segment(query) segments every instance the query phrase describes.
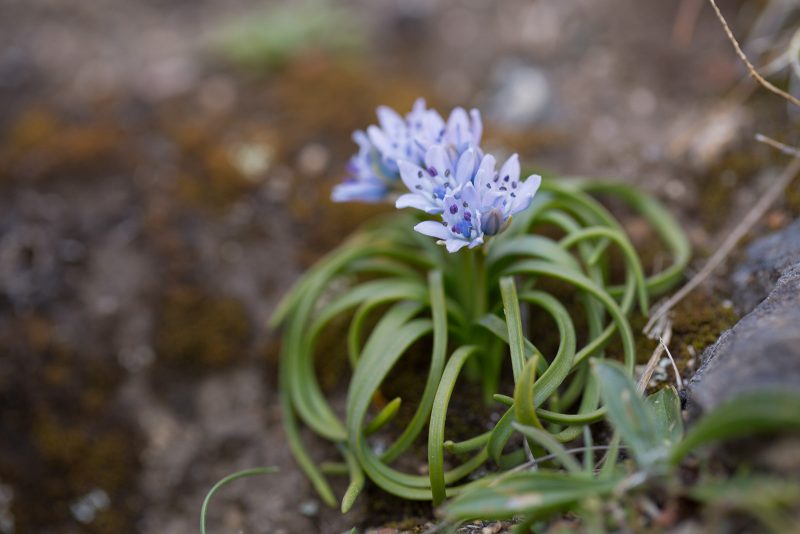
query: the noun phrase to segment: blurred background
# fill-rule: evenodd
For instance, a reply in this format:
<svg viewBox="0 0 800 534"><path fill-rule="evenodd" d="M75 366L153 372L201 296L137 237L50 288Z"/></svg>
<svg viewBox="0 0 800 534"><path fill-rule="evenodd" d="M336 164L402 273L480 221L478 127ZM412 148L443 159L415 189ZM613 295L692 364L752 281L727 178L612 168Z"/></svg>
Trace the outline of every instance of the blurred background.
<svg viewBox="0 0 800 534"><path fill-rule="evenodd" d="M419 95L445 114L455 105L480 107L487 125L486 147L500 153L519 152L525 166L559 173L613 178L638 185L662 199L683 222L700 256L713 249L786 159L751 139L757 130L791 143L797 140L782 100L754 90L706 1L572 0L259 1L255 0L0 0L0 532L195 533L201 501L214 481L240 468L280 465L278 475L239 481L219 494L212 507L209 527L215 532L340 532L354 525L377 526L416 515L430 518L430 507L406 505L372 490L347 517L324 507L292 461L285 444L275 386L278 337L264 325L277 300L309 265L382 207L330 204L329 195L354 147L350 132L375 122L374 107L385 103L404 113ZM759 64L768 60L798 2L721 1L724 12ZM797 182L762 224L778 229L800 213ZM635 219L626 222L635 241L644 226ZM322 373L322 386L335 389L335 383Z"/></svg>

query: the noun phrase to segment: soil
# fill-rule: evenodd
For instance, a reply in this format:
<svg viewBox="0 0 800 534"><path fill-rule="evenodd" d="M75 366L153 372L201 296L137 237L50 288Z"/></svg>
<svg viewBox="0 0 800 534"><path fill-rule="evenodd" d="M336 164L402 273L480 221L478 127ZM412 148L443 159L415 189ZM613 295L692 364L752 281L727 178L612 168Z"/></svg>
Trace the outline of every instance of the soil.
<svg viewBox="0 0 800 534"><path fill-rule="evenodd" d="M275 464L280 473L238 481L217 494L208 518L210 532L331 532L432 517L429 505L408 507L372 489L346 517L322 504L291 459L281 425L276 386L277 334L264 326L279 298L311 263L383 207L332 204L327 197L354 148L350 133L372 122L377 104L407 109L418 95L443 110L465 104L486 110L487 147L517 151L527 165L567 175L610 177L640 186L662 199L686 229L700 258L715 247L786 159L750 140L756 130L792 142L781 102L760 92L744 104L710 116L744 74L716 20L703 8L689 38L675 36L677 4L628 0L590 0L478 2L343 2L342 33L355 22L354 41L344 48L334 36L313 46L264 51L242 64L219 40L220 31L262 14L262 2L75 0L6 0L0 3L0 366L0 532L196 532L202 498L217 479L242 468ZM790 193L758 229L782 227L798 214L796 195ZM717 334L683 339L677 328L675 340L698 354ZM518 79L539 80L521 98L498 104L498 95L513 94ZM758 2L738 2L737 9L752 14ZM641 222L625 220L635 240ZM327 451L319 445L310 454L322 460Z"/></svg>

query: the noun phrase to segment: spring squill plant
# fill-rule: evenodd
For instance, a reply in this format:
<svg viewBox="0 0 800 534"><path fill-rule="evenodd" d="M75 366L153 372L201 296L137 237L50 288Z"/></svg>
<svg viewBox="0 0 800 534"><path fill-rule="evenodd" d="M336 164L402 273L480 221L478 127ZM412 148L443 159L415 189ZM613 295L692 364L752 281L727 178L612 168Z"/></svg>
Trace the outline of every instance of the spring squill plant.
<svg viewBox="0 0 800 534"><path fill-rule="evenodd" d="M608 182L523 176L516 154L500 165L480 148L482 126L479 112L455 109L446 121L420 99L405 118L385 106L378 109L379 124L353 136L360 149L347 166L351 176L332 191L334 201L392 202L404 212L363 229L315 265L283 299L270 323L284 332L279 368L279 384L283 421L293 455L325 502L348 512L368 479L398 497L441 504L442 519L450 526L471 519L514 519L519 533L555 513L570 510L589 532L603 532L613 521L608 506L636 518L636 496L655 487L660 494L711 505L738 506L781 531L784 519L774 508L775 500L743 498L761 482L786 489L784 496L800 498L800 485L748 478L725 481L710 479L685 487L676 473L682 458L704 443L759 432L800 428L800 398L775 392L739 399L717 409L684 435L679 398L672 387L642 400L632 378L637 356L628 317L636 305L646 315L650 300L675 285L691 254L687 240L674 219L653 199L630 187ZM669 256L666 268L646 275L631 243L615 218L594 198L595 193L624 204L647 220ZM479 383L486 402L503 409L500 418L490 418L469 438L453 442L447 424L448 406L463 372L464 379ZM319 341L328 327L339 333L343 323L350 371L343 414L333 408L318 383L314 360L331 352ZM399 361L423 353L428 366L421 394L378 403ZM336 446L340 459L311 458L301 438L301 424ZM220 487L241 477L274 472L272 468L255 468L228 475L211 489L201 510L201 533L209 500ZM407 472L396 467L405 456L419 464L417 441L426 442L427 475ZM608 444L593 446L593 423L605 424L613 433ZM543 314L551 319L556 331L536 330L522 320ZM349 486L339 501L327 481L330 476L348 476ZM536 346L556 335L559 341L554 354L545 354ZM402 403L414 408L403 424L395 423ZM618 462L621 447L632 460ZM583 442L581 447L566 449L567 442Z"/></svg>
<svg viewBox="0 0 800 534"><path fill-rule="evenodd" d="M598 181L523 177L516 154L501 163L481 149L482 125L479 112L456 108L446 120L419 100L405 117L386 107L378 108L379 124L353 134L359 149L348 165L350 177L333 190L333 201L393 202L403 213L363 229L315 265L284 298L270 324L284 329L279 382L284 424L293 455L325 502L349 510L368 478L388 492L403 498L439 502L462 493L475 472L505 471L523 463L538 445L513 438L521 425L539 430L557 443L572 441L605 415L598 382L589 369L590 358L602 359L610 342L618 340L624 373L631 376L637 358L628 317L636 305L646 314L650 299L676 284L689 258L689 243L672 217L653 199L630 187ZM489 421L467 440L448 440L447 415L451 395L461 377L479 382L487 402L508 403L499 421ZM330 349L317 343L326 327L347 323L346 345L351 370L344 413L337 413L319 386L314 359ZM645 275L639 258L618 221L592 196L598 194L624 202L648 221L671 257L665 270ZM374 403L396 364L426 345L427 375L420 396L394 399L382 406ZM553 332L528 331L522 317L537 314L550 316L561 338L555 354L542 354L536 343ZM310 457L299 433L301 424L335 445L342 458L325 462ZM394 466L420 438L427 441L427 475L406 472ZM339 502L328 484L327 476L349 476L349 486ZM566 288L577 296L578 306L571 306L547 290L546 280L556 280L562 297ZM392 424L402 402L415 408L405 425ZM371 444L370 436L380 431L394 439L381 449ZM509 366L515 385L501 388L501 376ZM622 259L622 275L612 277L612 257Z"/></svg>

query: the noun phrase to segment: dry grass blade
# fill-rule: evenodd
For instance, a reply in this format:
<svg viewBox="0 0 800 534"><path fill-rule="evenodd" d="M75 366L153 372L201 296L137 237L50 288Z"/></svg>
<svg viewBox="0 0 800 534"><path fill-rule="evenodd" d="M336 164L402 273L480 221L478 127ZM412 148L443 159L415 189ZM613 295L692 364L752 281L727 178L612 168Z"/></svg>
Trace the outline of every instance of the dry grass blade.
<svg viewBox="0 0 800 534"><path fill-rule="evenodd" d="M750 74L754 78L766 89L794 104L800 107L800 99L777 87L763 77L755 68L746 56L717 5L715 0L709 0L710 3L722 25L728 38L734 47L737 54L745 64Z"/></svg>
<svg viewBox="0 0 800 534"><path fill-rule="evenodd" d="M642 374L637 385L637 389L643 393L647 387L658 364L659 363L668 343L670 342L672 334L672 323L670 319L666 317L662 317L655 330L655 335L660 339L665 340L657 345Z"/></svg>
<svg viewBox="0 0 800 534"><path fill-rule="evenodd" d="M645 333L652 333L654 324L699 285L722 263L741 239L764 215L769 208L783 192L800 170L800 157L792 160L790 164L778 178L767 190L725 240L697 274L669 299L654 312L644 329Z"/></svg>
<svg viewBox="0 0 800 534"><path fill-rule="evenodd" d="M785 154L797 157L800 157L800 149L787 145L776 140L759 133L758 132L755 136L756 141L761 142L770 146L780 151Z"/></svg>
<svg viewBox="0 0 800 534"><path fill-rule="evenodd" d="M677 385L677 389L680 393L684 388L682 378L680 372L674 359L668 347L669 339L665 341L663 337L658 337L659 343L664 349L671 363L674 373Z"/></svg>

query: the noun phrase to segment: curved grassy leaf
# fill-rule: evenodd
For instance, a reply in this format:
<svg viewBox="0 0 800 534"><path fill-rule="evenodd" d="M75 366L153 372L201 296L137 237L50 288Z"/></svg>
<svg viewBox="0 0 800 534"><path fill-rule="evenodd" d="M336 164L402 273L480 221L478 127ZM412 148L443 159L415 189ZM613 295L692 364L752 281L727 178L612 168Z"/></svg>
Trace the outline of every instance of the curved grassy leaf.
<svg viewBox="0 0 800 534"><path fill-rule="evenodd" d="M537 260L523 260L512 265L506 270L507 274L525 274L546 276L565 281L590 294L602 303L616 324L623 347L625 366L631 374L635 364L635 352L631 328L623 312L614 300L600 287L587 277L573 273L566 273L556 265Z"/></svg>
<svg viewBox="0 0 800 534"><path fill-rule="evenodd" d="M572 473L582 473L582 469L580 465L567 451L564 447L547 432L540 428L521 424L515 422L511 425L526 437L536 443L537 443L553 454L565 469Z"/></svg>
<svg viewBox="0 0 800 534"><path fill-rule="evenodd" d="M512 277L505 277L500 280L501 293L506 320L511 358L513 375L516 384L525 364L524 337L522 331L522 326L519 305L517 295L516 286Z"/></svg>
<svg viewBox="0 0 800 534"><path fill-rule="evenodd" d="M346 513L351 509L356 499L363 489L365 482L364 474L354 455L344 446L340 444L340 449L345 459L348 470L350 482L341 501L341 513Z"/></svg>
<svg viewBox="0 0 800 534"><path fill-rule="evenodd" d="M242 470L229 475L220 480L210 489L205 498L201 507L200 518L200 530L201 534L206 534L206 521L207 509L211 499L216 492L224 486L238 479L252 476L276 473L279 469L276 467L261 467Z"/></svg>
<svg viewBox="0 0 800 534"><path fill-rule="evenodd" d="M491 430L489 439L487 443L487 451L489 456L494 462L499 464L502 452L508 441L513 434L514 411L512 406L504 414Z"/></svg>
<svg viewBox="0 0 800 534"><path fill-rule="evenodd" d="M681 403L677 392L673 386L667 386L646 398L647 403L651 406L654 415L658 433L667 448L670 448L679 442L683 436L683 423L681 411Z"/></svg>
<svg viewBox="0 0 800 534"><path fill-rule="evenodd" d="M424 427L430 414L432 405L445 363L448 339L448 325L442 271L431 271L428 276L429 294L433 324L433 345L428 376L417 409L401 435L387 450L382 456L383 461L390 462L408 448Z"/></svg>
<svg viewBox="0 0 800 534"><path fill-rule="evenodd" d="M667 451L657 425L655 415L649 405L640 397L635 384L620 365L614 362L593 361L594 372L600 384L600 392L607 411L606 417L625 442L632 450L640 466L648 467L665 458Z"/></svg>
<svg viewBox="0 0 800 534"><path fill-rule="evenodd" d="M515 420L524 425L530 425L541 429L542 426L536 415L534 399L536 361L536 356L526 362L515 385L514 398L514 414Z"/></svg>
<svg viewBox="0 0 800 534"><path fill-rule="evenodd" d="M477 353L477 347L468 346L457 349L448 362L442 375L432 408L429 427L428 448L428 465L431 491L434 504L437 505L443 501L445 496L444 459L444 431L447 409L457 378L467 358Z"/></svg>
<svg viewBox="0 0 800 534"><path fill-rule="evenodd" d="M444 506L443 513L448 520L455 521L506 519L521 515L552 512L568 509L585 498L609 494L619 482L617 478L597 479L576 476L572 474L539 471L537 472L520 472L488 479L472 486Z"/></svg>
<svg viewBox="0 0 800 534"><path fill-rule="evenodd" d="M367 425L364 430L364 434L368 436L378 431L391 421L396 415L402 403L401 397L396 397L384 406L381 410Z"/></svg>
<svg viewBox="0 0 800 534"><path fill-rule="evenodd" d="M670 459L676 465L687 454L699 446L729 439L766 433L789 432L800 432L800 394L783 391L761 391L740 396L720 406L700 419L687 433L684 439L671 450Z"/></svg>

